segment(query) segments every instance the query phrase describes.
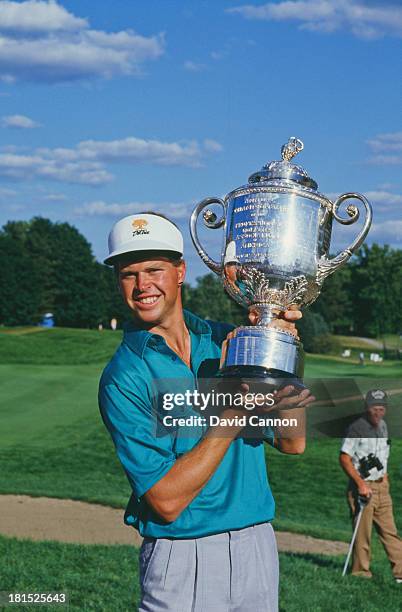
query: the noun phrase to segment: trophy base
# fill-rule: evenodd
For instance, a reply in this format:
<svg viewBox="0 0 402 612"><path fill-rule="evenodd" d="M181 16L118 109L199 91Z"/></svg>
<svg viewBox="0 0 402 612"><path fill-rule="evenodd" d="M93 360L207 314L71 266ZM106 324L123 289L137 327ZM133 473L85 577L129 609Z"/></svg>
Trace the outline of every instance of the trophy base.
<svg viewBox="0 0 402 612"><path fill-rule="evenodd" d="M245 382L252 380L263 384L273 389L277 389L288 385L292 385L299 392L306 388L302 380L297 376L278 370L270 369L260 366L247 366L242 365L238 366L233 366L225 367L219 371L218 378L243 380Z"/></svg>
<svg viewBox="0 0 402 612"><path fill-rule="evenodd" d="M304 354L301 342L292 335L282 330L268 328L256 325L235 328L233 337L228 341L225 359L221 371L232 377L237 367L242 372L241 377L249 376L252 372L256 372L249 377L268 377L275 379L288 377L302 379L304 371Z"/></svg>

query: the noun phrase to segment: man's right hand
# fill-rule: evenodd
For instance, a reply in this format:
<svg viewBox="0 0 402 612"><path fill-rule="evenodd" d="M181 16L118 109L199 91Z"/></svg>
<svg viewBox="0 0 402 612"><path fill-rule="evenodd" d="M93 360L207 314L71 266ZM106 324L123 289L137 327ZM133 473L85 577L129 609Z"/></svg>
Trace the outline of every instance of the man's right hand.
<svg viewBox="0 0 402 612"><path fill-rule="evenodd" d="M365 497L369 499L372 495L372 490L369 486L366 481L361 481L358 485L358 492L359 496Z"/></svg>

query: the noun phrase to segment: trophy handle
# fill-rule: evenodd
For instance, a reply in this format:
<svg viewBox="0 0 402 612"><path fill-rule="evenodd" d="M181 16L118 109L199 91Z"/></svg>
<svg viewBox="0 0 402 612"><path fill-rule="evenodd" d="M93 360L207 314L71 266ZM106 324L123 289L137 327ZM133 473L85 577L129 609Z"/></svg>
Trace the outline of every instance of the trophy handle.
<svg viewBox="0 0 402 612"><path fill-rule="evenodd" d="M352 255L361 245L366 237L371 225L372 219L372 207L368 200L362 195L358 193L345 193L338 197L333 206L333 215L336 220L343 225L348 225L352 224L358 220L360 214L357 206L353 204L348 205L346 211L349 218L345 218L338 215L338 208L348 199L356 199L362 202L365 208L366 214L364 225L361 231L349 247L331 259L327 259L324 255L320 260L318 264L317 277L317 282L320 286L324 279L333 273L337 269L346 263Z"/></svg>
<svg viewBox="0 0 402 612"><path fill-rule="evenodd" d="M197 220L202 210L208 206L216 203L221 205L223 209L223 213L221 217L217 218L216 214L209 210L206 210L203 215L205 225L211 229L218 229L224 224L226 208L225 203L222 199L212 197L208 197L198 203L193 212L190 219L190 234L194 245L201 258L208 267L214 272L219 275L222 273L222 265L211 258L202 246L199 240L197 230Z"/></svg>

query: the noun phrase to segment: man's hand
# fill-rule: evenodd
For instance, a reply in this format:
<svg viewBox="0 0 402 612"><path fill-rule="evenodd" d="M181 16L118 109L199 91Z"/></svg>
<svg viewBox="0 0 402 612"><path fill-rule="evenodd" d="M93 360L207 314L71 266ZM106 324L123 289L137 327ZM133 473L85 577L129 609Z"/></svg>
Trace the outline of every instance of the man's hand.
<svg viewBox="0 0 402 612"><path fill-rule="evenodd" d="M247 417L243 426L235 425L231 425L224 428L220 427L220 431L224 436L237 437L247 422L249 417L255 415L263 416L273 411L281 411L278 415L283 419L293 419L297 421L297 426L277 426L275 429L275 438L274 445L283 452L288 453L300 453L304 451L305 445L305 408L315 401L315 398L308 389L299 390L292 385L288 385L278 390L273 392L274 403L267 400L266 405L257 401L252 409L247 409L245 405L234 408L225 409L219 416L226 418L241 417ZM247 395L253 394L252 383L251 386L243 381L239 381L239 385L235 391L244 395L245 403ZM255 397L264 395L259 388ZM233 386L231 392L234 393ZM246 400L250 403L250 398Z"/></svg>
<svg viewBox="0 0 402 612"><path fill-rule="evenodd" d="M363 497L367 497L369 499L372 495L372 490L368 483L364 480L354 466L352 461L352 457L347 453L341 451L339 457L340 464L343 469L348 476L353 480L357 489L359 495Z"/></svg>
<svg viewBox="0 0 402 612"><path fill-rule="evenodd" d="M309 389L304 389L298 392L293 385L288 385L274 392L275 402L273 409L282 410L306 407L317 399L311 393Z"/></svg>
<svg viewBox="0 0 402 612"><path fill-rule="evenodd" d="M359 496L368 498L369 499L372 495L372 490L369 486L366 481L362 480L358 485L358 492Z"/></svg>
<svg viewBox="0 0 402 612"><path fill-rule="evenodd" d="M296 321L302 318L302 313L297 305L292 305L289 310L280 313L278 311L278 318L272 320L268 327L269 328L283 330L295 336L295 338L299 339L298 333L295 324ZM223 342L222 347L220 363L220 368L222 368L224 364L226 356L228 341L233 338L235 334L235 329L234 331L229 332L226 338ZM259 318L259 314L257 310L251 309L248 314L249 320L252 325L256 325Z"/></svg>
<svg viewBox="0 0 402 612"><path fill-rule="evenodd" d="M295 324L296 321L302 318L302 313L297 305L291 305L287 311L272 311L278 316L268 324L268 328L283 330L293 335L298 339L298 333ZM251 325L255 325L258 323L259 313L257 309L255 311L252 307L248 314Z"/></svg>

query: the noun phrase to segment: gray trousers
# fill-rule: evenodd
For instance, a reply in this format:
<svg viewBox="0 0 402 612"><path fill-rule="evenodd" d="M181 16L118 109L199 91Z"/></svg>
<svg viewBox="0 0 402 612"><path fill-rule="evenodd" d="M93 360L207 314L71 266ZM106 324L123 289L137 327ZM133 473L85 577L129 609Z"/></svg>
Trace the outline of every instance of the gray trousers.
<svg viewBox="0 0 402 612"><path fill-rule="evenodd" d="M272 527L268 522L238 530L195 539L160 539L145 538L140 551L140 578L142 594L139 612L244 612L278 612L278 589L279 569L276 539Z"/></svg>

